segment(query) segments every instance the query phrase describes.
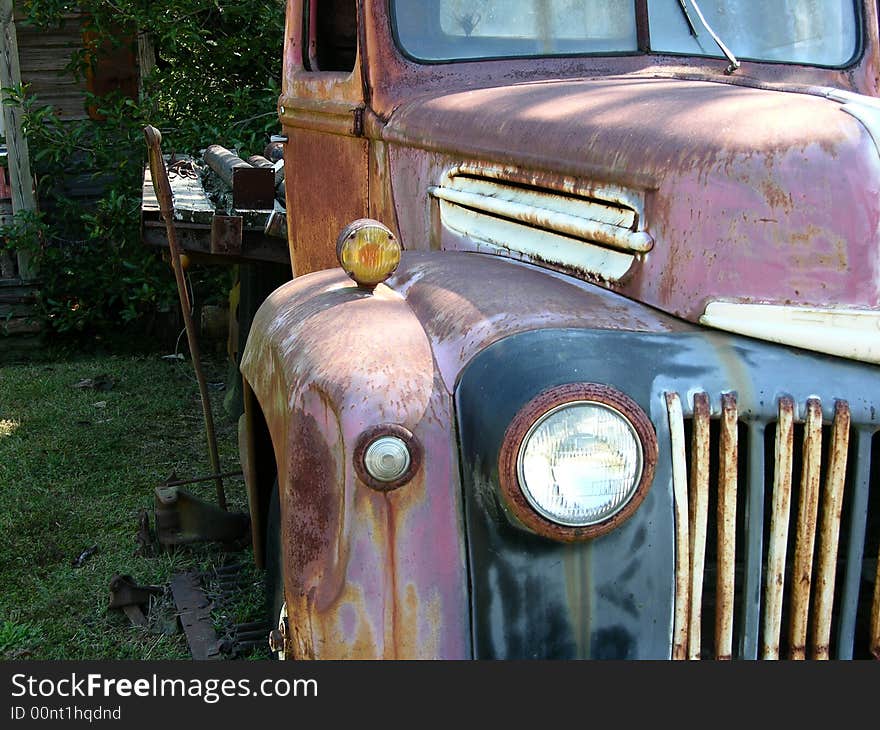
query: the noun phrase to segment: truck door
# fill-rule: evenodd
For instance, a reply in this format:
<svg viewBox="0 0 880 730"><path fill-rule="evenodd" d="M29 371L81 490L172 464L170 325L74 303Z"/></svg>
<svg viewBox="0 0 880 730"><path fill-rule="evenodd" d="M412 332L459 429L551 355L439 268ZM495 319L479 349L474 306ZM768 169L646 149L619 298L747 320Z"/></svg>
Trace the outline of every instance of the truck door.
<svg viewBox="0 0 880 730"><path fill-rule="evenodd" d="M292 268L295 276L336 266L335 238L344 226L368 214L368 144L362 135L364 97L361 80L361 63L358 48L358 16L356 0L288 0L282 93L279 105L280 120L286 137L285 168L289 239Z"/></svg>

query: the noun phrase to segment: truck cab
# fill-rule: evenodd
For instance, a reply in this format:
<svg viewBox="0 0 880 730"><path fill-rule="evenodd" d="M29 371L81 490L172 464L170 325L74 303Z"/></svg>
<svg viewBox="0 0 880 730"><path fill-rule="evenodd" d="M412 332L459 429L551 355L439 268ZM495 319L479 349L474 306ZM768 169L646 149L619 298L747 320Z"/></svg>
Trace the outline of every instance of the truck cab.
<svg viewBox="0 0 880 730"><path fill-rule="evenodd" d="M241 365L246 401L239 434L258 562L272 574L273 649L286 658L880 658L878 407L880 400L880 55L876 4L846 0L358 0L288 0L280 118L284 134L288 237L293 278L269 296L254 319Z"/></svg>

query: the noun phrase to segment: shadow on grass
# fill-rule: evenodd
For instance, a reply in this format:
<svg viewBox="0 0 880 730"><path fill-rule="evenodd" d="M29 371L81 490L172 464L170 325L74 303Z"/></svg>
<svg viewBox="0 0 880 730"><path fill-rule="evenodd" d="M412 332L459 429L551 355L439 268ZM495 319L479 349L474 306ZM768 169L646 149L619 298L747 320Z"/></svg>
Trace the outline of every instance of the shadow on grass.
<svg viewBox="0 0 880 730"><path fill-rule="evenodd" d="M153 557L135 556L138 510L152 509L153 489L170 475L199 476L209 472L198 392L189 363L163 360L159 354L67 356L56 352L53 360L0 366L0 657L44 659L160 659L189 657L183 634L165 634L173 618L173 605L156 605L148 628L133 627L124 614L108 611L108 585L114 574L130 574L141 584L165 584L173 572L195 568L206 570L228 561L252 565L250 551L227 558L217 547L199 546ZM213 399L222 472L239 470L235 426L220 408L222 393ZM240 605L226 608L237 616L261 611L263 598L261 577L254 570L251 589L242 593ZM245 487L240 479L226 481L229 509L247 511ZM221 383L226 377L226 363L207 361L208 378ZM212 482L186 488L204 500L213 499ZM98 550L77 568L72 561L94 544ZM75 387L90 378L110 388Z"/></svg>

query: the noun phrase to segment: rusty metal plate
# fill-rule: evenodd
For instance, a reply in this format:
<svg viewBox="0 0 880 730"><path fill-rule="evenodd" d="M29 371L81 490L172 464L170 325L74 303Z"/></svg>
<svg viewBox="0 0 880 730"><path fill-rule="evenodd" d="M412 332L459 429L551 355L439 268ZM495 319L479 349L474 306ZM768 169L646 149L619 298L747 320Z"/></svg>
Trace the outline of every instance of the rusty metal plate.
<svg viewBox="0 0 880 730"><path fill-rule="evenodd" d="M352 221L365 217L369 211L368 166L368 144L365 140L292 128L285 128L290 137L288 155L285 159L286 170L288 207L287 213L291 222L290 230L292 238L289 242L294 273L299 276L314 271L336 267L335 242L340 231ZM327 170L327 160L333 160L332 171Z"/></svg>
<svg viewBox="0 0 880 730"><path fill-rule="evenodd" d="M242 216L231 216L215 215L212 221L211 232L211 254L240 255L242 250L242 233L243 229Z"/></svg>
<svg viewBox="0 0 880 730"><path fill-rule="evenodd" d="M193 659L198 660L217 660L221 658L218 639L213 627L210 612L210 602L201 587L197 573L175 574L171 581L172 593Z"/></svg>
<svg viewBox="0 0 880 730"><path fill-rule="evenodd" d="M233 179L232 190L234 207L238 210L270 210L274 208L275 194L275 174L273 169L248 167L238 167L233 172Z"/></svg>

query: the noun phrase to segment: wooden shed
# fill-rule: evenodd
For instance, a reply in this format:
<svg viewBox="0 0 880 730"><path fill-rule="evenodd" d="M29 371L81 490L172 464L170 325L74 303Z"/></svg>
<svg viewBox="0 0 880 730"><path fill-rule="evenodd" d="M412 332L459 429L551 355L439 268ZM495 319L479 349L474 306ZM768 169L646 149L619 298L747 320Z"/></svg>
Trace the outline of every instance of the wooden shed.
<svg viewBox="0 0 880 730"><path fill-rule="evenodd" d="M14 0L0 0L0 89L5 90L25 85L28 93L54 108L63 121L97 118L97 111L87 105L87 91L99 95L118 89L135 98L138 92L138 62L133 33L131 43L123 43L117 48L96 49L94 40L86 30L86 16L80 13L66 14L58 25L48 28L36 28L24 23ZM0 163L4 168L0 173L0 224L9 223L13 214L38 208L41 202L36 199L28 143L22 134L20 112L15 106L3 105L0 111L0 134L5 140L5 147L0 146ZM15 241L7 241L7 247L0 247L0 334L25 334L39 332L40 324L34 319L32 305L39 282L38 273L26 252L15 251ZM68 70L74 54L81 49L101 52L93 71L79 77ZM74 196L94 196L98 191L79 182L90 179L89 171L72 170L68 187Z"/></svg>

